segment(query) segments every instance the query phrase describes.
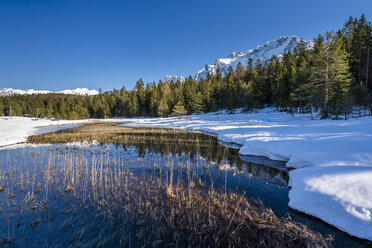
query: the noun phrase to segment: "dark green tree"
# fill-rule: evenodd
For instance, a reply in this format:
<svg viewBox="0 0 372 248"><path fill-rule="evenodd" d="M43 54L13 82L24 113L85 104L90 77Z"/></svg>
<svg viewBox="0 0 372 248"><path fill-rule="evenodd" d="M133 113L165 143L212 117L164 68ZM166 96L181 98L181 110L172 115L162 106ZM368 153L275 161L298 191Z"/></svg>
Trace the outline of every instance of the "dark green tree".
<svg viewBox="0 0 372 248"><path fill-rule="evenodd" d="M172 113L172 115L175 115L179 117L177 118L181 118L181 116L185 115L187 112L185 108L182 100L179 100L173 108Z"/></svg>
<svg viewBox="0 0 372 248"><path fill-rule="evenodd" d="M345 89L350 81L349 68L347 60L347 54L342 45L342 40L336 39L333 33L327 32L324 40L323 36L319 36L316 42L312 56L312 60L310 70L310 77L309 82L311 82L315 90L314 94L321 96L322 100L323 117L328 117L329 111L329 100L333 97L343 97L338 94L344 90L338 92L337 88Z"/></svg>

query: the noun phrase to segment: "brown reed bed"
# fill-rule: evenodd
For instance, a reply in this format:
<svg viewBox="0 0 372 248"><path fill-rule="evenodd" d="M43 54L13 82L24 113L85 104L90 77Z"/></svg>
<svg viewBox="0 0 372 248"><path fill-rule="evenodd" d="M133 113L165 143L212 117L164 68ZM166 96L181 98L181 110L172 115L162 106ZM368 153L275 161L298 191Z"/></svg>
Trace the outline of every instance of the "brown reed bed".
<svg viewBox="0 0 372 248"><path fill-rule="evenodd" d="M199 187L199 178L190 176L193 172L189 165L177 167L171 164L166 168L160 168L151 175L135 176L128 168L128 161L118 157L113 159L106 153L99 154L90 160L82 153L58 151L51 151L47 155L34 154L34 170L18 171L14 175L8 171L2 181L21 188L27 197L21 197L24 208L32 210L34 216L37 211L44 215L54 203L50 196L54 194L72 204L63 211L64 216L75 210L82 217L87 210L91 217L84 220L69 218L59 225L64 231L72 230L75 221L81 223L71 234L69 244L76 247L249 247L332 247L332 238L323 236L288 218L279 218L261 203L247 198L244 194L217 190L212 187ZM110 123L94 123L74 129L29 137L28 142L37 143L59 143L95 140L102 143L111 143L141 142L148 143L162 141L171 144L179 142L190 144L200 143L201 137L187 131L158 129L142 129L118 127ZM38 156L48 160L47 166L42 168L42 178L36 177L37 167ZM11 202L11 193L19 194L14 187L5 187L6 199ZM34 229L40 228L39 218L33 217L30 226ZM187 173L187 180L183 182L182 177L174 178L174 174ZM3 241L4 245L12 242L11 236ZM59 245L57 242L49 245Z"/></svg>
<svg viewBox="0 0 372 248"><path fill-rule="evenodd" d="M126 189L121 193L121 197L110 200L108 208L115 206L110 212L117 218L123 218L126 228L119 229L119 235L124 244L134 243L138 247L332 247L331 240L324 237L318 233L312 231L302 224L295 223L287 218L278 218L272 211L256 201L250 201L244 196L232 192L227 193L211 190L207 191L179 184L174 186L164 184L157 178L146 178L146 180L130 177Z"/></svg>
<svg viewBox="0 0 372 248"><path fill-rule="evenodd" d="M88 141L88 142L97 141L100 143L114 143L118 144L133 143L151 143L155 142L170 143L181 143L190 145L197 144L202 145L201 140L213 140L210 136L204 134L191 132L177 129L153 128L131 128L119 126L115 123L99 122L91 123L72 129L62 130L57 132L38 135L28 137L27 142L37 144L44 143L53 144Z"/></svg>

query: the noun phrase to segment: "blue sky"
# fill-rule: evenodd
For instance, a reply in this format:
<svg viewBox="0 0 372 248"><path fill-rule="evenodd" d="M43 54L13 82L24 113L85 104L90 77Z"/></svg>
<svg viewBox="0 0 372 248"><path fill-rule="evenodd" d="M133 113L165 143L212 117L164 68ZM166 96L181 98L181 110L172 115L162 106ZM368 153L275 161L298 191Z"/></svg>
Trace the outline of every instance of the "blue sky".
<svg viewBox="0 0 372 248"><path fill-rule="evenodd" d="M237 0L224 1L216 0L183 1L175 0L153 1L65 0L33 0L0 0L0 88L7 87L25 89L32 88L36 89L61 90L69 88L86 87L92 89L110 90L124 86L130 90L141 76L145 82L156 81L169 74L176 75L193 75L207 63L212 63L217 57L225 57L233 51L245 51L271 40L276 39L283 35L295 35L307 39L311 39L327 30L340 28L350 15L359 17L363 12L371 22L372 18L372 0L337 0L289 1L265 0L259 1Z"/></svg>

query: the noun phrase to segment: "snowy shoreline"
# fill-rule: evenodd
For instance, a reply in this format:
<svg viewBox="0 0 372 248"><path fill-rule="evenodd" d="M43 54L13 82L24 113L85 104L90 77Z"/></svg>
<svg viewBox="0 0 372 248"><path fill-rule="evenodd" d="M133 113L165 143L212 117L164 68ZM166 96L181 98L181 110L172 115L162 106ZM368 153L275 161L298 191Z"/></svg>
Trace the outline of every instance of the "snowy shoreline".
<svg viewBox="0 0 372 248"><path fill-rule="evenodd" d="M264 156L274 160L285 161L287 167L296 168L289 173L290 181L289 206L294 209L316 217L358 238L372 240L372 184L369 179L372 178L372 117L368 116L356 119L344 120L312 120L310 115L304 114L294 116L271 109L265 109L257 113L247 114L209 114L195 115L181 119L175 117L165 118L149 118L127 119L127 123L122 125L129 127L177 128L190 131L197 131L216 136L219 141L241 145L239 154L244 155Z"/></svg>
<svg viewBox="0 0 372 248"><path fill-rule="evenodd" d="M180 119L176 117L162 118L114 119L107 119L106 121L118 122L121 126L134 127L143 127L174 128L205 133L215 136L222 142L233 143L241 145L239 152L242 155L264 156L274 160L285 161L288 167L298 168L289 172L290 179L289 206L294 209L316 217L356 237L365 239L372 240L372 179L372 116L346 120L311 120L310 114L292 115L270 109L265 109L256 113L244 114L205 114L188 116ZM55 131L65 128L72 128L67 126L49 126L54 125L67 124L74 125L95 120L61 121L54 121L43 119L35 121L22 117L14 117L7 120L0 118L0 146L24 142L30 135Z"/></svg>

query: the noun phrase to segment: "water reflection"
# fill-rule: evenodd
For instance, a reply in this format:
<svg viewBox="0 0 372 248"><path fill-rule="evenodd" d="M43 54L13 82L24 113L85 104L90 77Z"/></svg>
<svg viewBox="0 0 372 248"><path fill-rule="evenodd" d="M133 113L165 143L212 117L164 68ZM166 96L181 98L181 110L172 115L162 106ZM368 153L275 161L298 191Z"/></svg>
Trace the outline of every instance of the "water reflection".
<svg viewBox="0 0 372 248"><path fill-rule="evenodd" d="M293 219L325 234L335 234L337 247L367 247L370 243L352 238L332 227L314 218L289 210L288 205L288 172L283 163L266 159L262 157L246 156L239 156L237 149L233 149L218 143L216 138L207 135L191 133L172 135L161 135L137 133L125 133L127 138L125 143L103 143L94 145L80 144L65 144L28 147L0 151L0 179L0 186L4 185L14 193L14 197L0 193L0 223L1 238L10 235L21 241L18 246L38 245L37 240L59 240L59 244L68 245L69 241L65 233L73 233L69 226L75 220L87 224L91 218L96 218L93 213L83 209L83 213L72 211L72 215L65 213L71 210L66 205L73 204L60 197L52 190L61 191L60 187L45 190L44 194L50 193L50 195L36 196L41 197L40 203L46 198L53 202L54 208L47 216L42 217L29 210L24 212L22 205L26 198L31 200L32 196L22 189L22 184L9 185L8 181L4 181L5 175L20 178L26 177L27 174L34 175L30 180L33 193L38 190L37 177L44 177L45 170L53 162L55 164L72 162L79 157L84 164L104 167L108 164L115 164L124 170L129 169L131 173L139 176L143 174L162 176L168 182L171 176L175 182L181 177L183 182L188 182L190 176L197 183L197 187L208 189L213 186L216 190L227 191L231 190L246 194L248 197L262 201L264 205L272 209L279 216L289 215ZM60 223L67 226L60 231L52 234L50 230L61 230ZM186 167L192 168L192 173L188 175ZM178 172L173 174L169 173L171 168ZM49 218L59 220L50 223ZM33 232L29 229L37 228L38 232ZM64 178L58 178L63 182Z"/></svg>

